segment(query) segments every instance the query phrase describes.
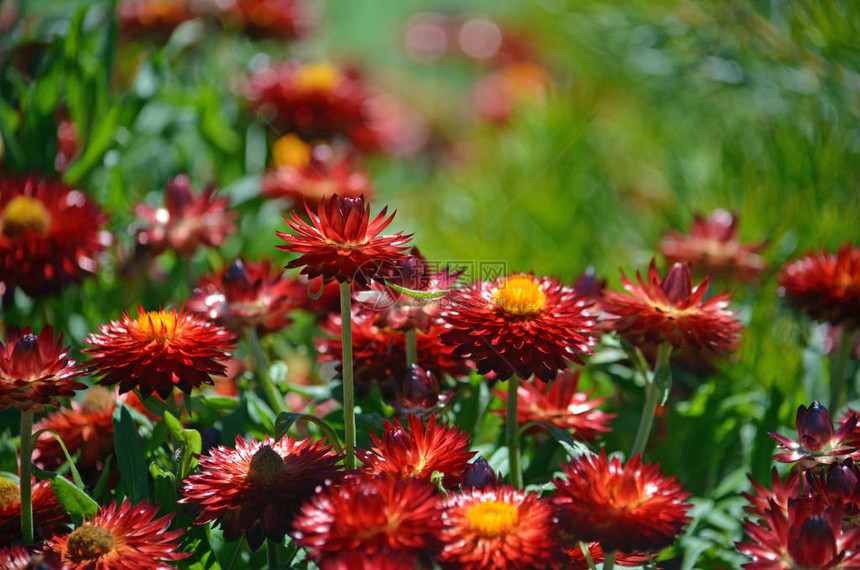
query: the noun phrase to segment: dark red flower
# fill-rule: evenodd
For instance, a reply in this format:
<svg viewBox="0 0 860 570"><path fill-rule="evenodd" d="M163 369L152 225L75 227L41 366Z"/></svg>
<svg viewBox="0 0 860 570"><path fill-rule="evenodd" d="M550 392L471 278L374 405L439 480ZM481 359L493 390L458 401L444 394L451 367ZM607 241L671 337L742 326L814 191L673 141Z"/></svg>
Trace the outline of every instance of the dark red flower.
<svg viewBox="0 0 860 570"><path fill-rule="evenodd" d="M778 508L787 513L789 499L796 499L801 495L800 473L795 470L789 472L787 479L784 483L774 467L771 473L771 491L749 477L751 483L757 495L743 493L744 498L751 504L744 508L746 512L765 518L769 509Z"/></svg>
<svg viewBox="0 0 860 570"><path fill-rule="evenodd" d="M742 325L734 318L736 313L728 310L729 295L722 293L704 301L704 297L710 282L709 277L694 288L692 284L691 267L687 264L675 263L661 280L653 259L649 266L647 283L637 274L638 286L634 284L622 273L622 282L627 294L607 290L603 308L605 312L615 316L609 322L613 329L633 344L638 346L668 343L675 347L697 350L722 352L735 348Z"/></svg>
<svg viewBox="0 0 860 570"><path fill-rule="evenodd" d="M101 230L107 221L107 216L79 190L67 186L59 181L44 179L37 175L22 177L0 174L0 294L8 294L18 287L30 295L57 294L66 284L80 282L85 276L95 273L98 267L98 256L111 242L110 234Z"/></svg>
<svg viewBox="0 0 860 570"><path fill-rule="evenodd" d="M241 28L244 32L254 37L270 37L290 40L304 37L309 32L318 24L319 17L314 8L313 3L305 0L232 0L232 1L216 3L221 10L221 16L228 24Z"/></svg>
<svg viewBox="0 0 860 570"><path fill-rule="evenodd" d="M567 368L569 362L582 363L580 355L591 354L595 331L593 319L584 312L588 303L573 290L548 277L536 277L530 274L514 274L499 278L491 283L480 281L452 292L448 298L448 307L441 313L446 325L440 337L442 341L455 347L455 355L475 362L478 372L482 374L493 372L502 380L509 378L515 372L524 379L533 375L547 381L554 379L559 371Z"/></svg>
<svg viewBox="0 0 860 570"><path fill-rule="evenodd" d="M640 455L633 456L623 467L617 456L608 461L604 450L599 456L582 456L563 467L567 480L555 480L556 494L553 499L559 510L559 519L564 532L579 540L599 542L605 551L657 551L671 544L690 520L686 513L691 506L684 501L690 496L673 477L664 477L659 470L659 466L643 463Z"/></svg>
<svg viewBox="0 0 860 570"><path fill-rule="evenodd" d="M49 482L33 480L32 493L33 516L35 537L43 539L65 530L70 519L56 498ZM6 546L21 540L21 498L18 483L0 477L0 546Z"/></svg>
<svg viewBox="0 0 860 570"><path fill-rule="evenodd" d="M833 255L823 250L818 253L810 253L806 256L785 265L779 275L780 295L784 296L794 308L806 313L816 321L843 324L852 328L860 328L860 247L852 247L851 243L846 243Z"/></svg>
<svg viewBox="0 0 860 570"><path fill-rule="evenodd" d="M52 552L43 552L38 548L31 547L27 548L19 545L0 548L0 570L61 570L61 564L59 556Z"/></svg>
<svg viewBox="0 0 860 570"><path fill-rule="evenodd" d="M226 368L222 361L227 359L235 343L234 337L223 328L183 309L164 310L147 312L138 307L138 317L134 319L128 314L123 314L122 319L99 327L100 334L92 334L83 341L91 347L83 350L93 358L87 365L95 375L102 377L99 383L105 385L120 384L120 394L138 388L143 397L155 392L162 398L167 398L175 386L186 393L203 384L212 384L211 375L226 375Z"/></svg>
<svg viewBox="0 0 860 570"><path fill-rule="evenodd" d="M451 401L456 390L442 392L442 386L436 375L422 368L416 364L412 364L406 373L399 390L395 395L392 404L401 416L410 414L423 415L434 414L444 409Z"/></svg>
<svg viewBox="0 0 860 570"><path fill-rule="evenodd" d="M567 570L589 570L590 567L580 546L577 545L563 549L566 556L566 565L563 567ZM641 554L635 554L617 553L615 564L622 567L639 567L648 561L648 557ZM598 542L591 542L586 544L590 555L594 564L601 564L604 560L604 554L603 550Z"/></svg>
<svg viewBox="0 0 860 570"><path fill-rule="evenodd" d="M278 236L289 244L277 246L279 250L302 254L287 264L287 268L302 268L301 273L311 279L320 275L326 280L336 279L340 282L352 281L361 286L365 286L380 273L386 273L397 261L401 260L411 235L404 235L400 232L390 235L379 235L393 220L394 214L386 218L386 207L371 221L369 206L362 197L352 198L333 195L325 199L318 207L316 215L307 207L310 224L301 219L296 212L292 212L292 219L284 219L295 234L277 232Z"/></svg>
<svg viewBox="0 0 860 570"><path fill-rule="evenodd" d="M802 469L808 469L819 463L831 463L856 452L857 448L849 442L858 422L858 416L851 416L835 431L830 414L819 402L814 401L809 408L802 405L798 408L796 418L797 442L772 432L768 433L779 443L779 448L786 452L773 456L776 461L791 463L799 461Z"/></svg>
<svg viewBox="0 0 860 570"><path fill-rule="evenodd" d="M55 537L47 541L46 547L62 556L64 570L145 570L174 568L168 563L187 558L190 554L177 551L180 546L178 540L184 533L184 529L168 531L173 514L158 518L158 508L145 502L133 506L127 498L119 507L115 501L106 507L101 507L94 516L69 534Z"/></svg>
<svg viewBox="0 0 860 570"><path fill-rule="evenodd" d="M58 406L57 398L65 398L73 396L76 390L85 389L85 385L75 380L85 373L80 367L75 365L75 360L68 358L69 348L62 347L62 333L55 339L51 326L43 328L37 338L28 327L22 332L15 326L11 326L8 332L6 345L0 344L0 410L15 407L22 411L33 410L41 412L46 405Z"/></svg>
<svg viewBox="0 0 860 570"><path fill-rule="evenodd" d="M408 430L397 420L386 421L384 432L381 437L371 432L372 447L370 451L357 449L356 454L368 471L403 478L414 478L430 482L435 472L443 474L443 484L449 488L460 484L468 462L476 453L468 451L470 444L469 435L459 431L457 426L450 428L446 425L436 425L435 417L430 415L425 431L422 419L417 416L408 416Z"/></svg>
<svg viewBox="0 0 860 570"><path fill-rule="evenodd" d="M267 436L262 442L248 441L237 435L235 449L219 446L200 458L200 472L185 479L183 487L184 498L180 502L194 505L193 510L199 513L194 524L203 524L217 520L224 532L225 539L232 541L245 534L251 548L256 550L267 538L276 542L282 541L303 503L314 495L315 488L329 480L339 479L341 473L337 464L340 458L324 441L298 440L285 437L276 441Z"/></svg>
<svg viewBox="0 0 860 570"><path fill-rule="evenodd" d="M194 17L189 0L123 0L117 8L119 23L123 33L135 36L139 35L158 34L166 36L182 23Z"/></svg>

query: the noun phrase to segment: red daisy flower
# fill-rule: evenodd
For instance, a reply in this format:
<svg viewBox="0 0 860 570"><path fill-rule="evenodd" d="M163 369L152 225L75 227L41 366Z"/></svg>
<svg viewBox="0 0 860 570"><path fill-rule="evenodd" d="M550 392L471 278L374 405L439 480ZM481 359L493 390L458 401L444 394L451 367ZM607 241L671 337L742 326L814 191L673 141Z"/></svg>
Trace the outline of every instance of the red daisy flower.
<svg viewBox="0 0 860 570"><path fill-rule="evenodd" d="M816 254L811 253L784 266L779 276L780 294L785 297L793 307L806 313L816 321L840 324L853 328L860 328L860 247L852 247L850 243L846 243L833 255L823 250Z"/></svg>
<svg viewBox="0 0 860 570"><path fill-rule="evenodd" d="M216 275L203 278L194 290L192 298L187 304L188 310L199 313L237 333L253 326L261 334L278 331L291 323L289 313L299 306L299 300L307 294L305 286L294 279L289 278L280 268L274 266L272 261L246 261L239 259Z"/></svg>
<svg viewBox="0 0 860 570"><path fill-rule="evenodd" d="M49 483L45 481L37 482L33 479L32 496L34 532L35 538L45 538L64 531L69 520L65 510L58 502ZM0 477L0 546L7 546L21 539L21 498L18 484Z"/></svg>
<svg viewBox="0 0 860 570"><path fill-rule="evenodd" d="M8 547L0 548L0 570L61 570L61 564L60 559L54 552L43 552L35 548L28 548L18 545L14 545Z"/></svg>
<svg viewBox="0 0 860 570"><path fill-rule="evenodd" d="M190 178L183 174L168 181L165 194L165 207L155 208L140 203L136 209L136 215L144 221L145 226L137 231L137 241L140 246L155 254L171 249L180 254L191 255L201 246L221 246L226 236L236 232L236 227L233 223L239 213L227 210L228 202L227 198L215 198L215 187L209 187L197 196L192 190Z"/></svg>
<svg viewBox="0 0 860 570"><path fill-rule="evenodd" d="M850 441L858 422L858 416L851 415L835 430L828 410L815 400L809 408L802 405L798 408L796 418L797 442L773 432L768 432L785 452L775 455L774 459L781 462L790 463L800 461L800 468L804 470L812 468L817 464L828 464L855 453L858 449Z"/></svg>
<svg viewBox="0 0 860 570"><path fill-rule="evenodd" d="M352 198L333 195L325 199L318 207L316 215L307 207L310 224L301 219L296 212L292 212L292 219L284 218L288 225L296 234L277 232L278 236L290 244L277 246L279 250L303 254L287 264L287 268L302 267L301 273L311 279L320 275L326 280L336 279L340 282L354 281L360 286L365 286L380 273L385 273L398 261L402 259L411 234L378 235L393 221L394 214L386 218L386 207L371 221L369 206L362 197Z"/></svg>
<svg viewBox="0 0 860 570"><path fill-rule="evenodd" d="M442 539L443 547L437 558L441 563L464 570L519 570L547 568L553 561L559 546L558 530L552 505L540 499L534 494L516 490L508 485L490 488L469 490L457 495L451 495L444 504Z"/></svg>
<svg viewBox="0 0 860 570"><path fill-rule="evenodd" d="M318 15L313 9L313 4L304 0L235 0L231 2L217 3L222 9L222 17L230 25L239 27L252 37L269 37L285 39L297 39L303 37L317 25L319 19Z"/></svg>
<svg viewBox="0 0 860 570"><path fill-rule="evenodd" d="M745 507L745 511L751 514L755 514L761 517L766 517L768 511L772 508L778 508L785 513L787 513L789 499L797 499L801 493L799 471L795 470L790 471L784 483L774 467L771 474L771 491L750 477L749 478L756 494L741 493L750 504Z"/></svg>
<svg viewBox="0 0 860 570"><path fill-rule="evenodd" d="M608 424L615 414L605 413L597 409L607 398L589 400L591 393L582 393L577 391L579 381L580 371L562 371L551 385L537 379L529 383L521 383L518 388L517 412L519 426L529 422L544 422L572 433L575 438L590 442L594 441L602 434L610 431ZM498 397L507 403L507 394L503 391L495 391ZM505 415L505 410L495 410L498 415Z"/></svg>
<svg viewBox="0 0 860 570"><path fill-rule="evenodd" d="M435 416L430 415L425 431L422 420L417 416L408 416L408 431L398 420L386 421L382 438L371 432L372 445L370 451L359 449L355 452L367 471L404 478L414 478L430 482L435 471L444 474L443 483L448 489L460 484L469 461L476 453L468 451L470 443L468 434L460 432L457 426L450 428L446 425L436 425Z"/></svg>
<svg viewBox="0 0 860 570"><path fill-rule="evenodd" d="M126 498L119 507L114 501L108 507L101 507L94 516L69 534L55 537L47 541L46 548L61 554L64 570L145 570L174 568L168 563L188 558L191 554L178 552L179 544L178 540L184 533L183 529L168 531L173 514L158 518L158 507L142 502L134 506Z"/></svg>
<svg viewBox="0 0 860 570"><path fill-rule="evenodd" d="M99 383L105 385L120 384L120 394L138 388L144 398L155 392L162 398L167 398L175 386L186 393L204 383L213 384L210 375L226 375L226 368L222 361L227 359L236 339L224 329L182 309L169 311L164 310L147 312L138 306L138 315L135 320L126 312L121 319L99 327L100 334L92 334L83 341L92 348L82 350L93 358L87 365L97 375L103 376Z"/></svg>
<svg viewBox="0 0 860 570"><path fill-rule="evenodd" d="M559 518L565 532L579 540L599 542L605 551L656 551L670 545L690 519L686 514L691 505L683 502L690 496L673 477L664 477L655 465L643 463L640 455L633 456L623 467L617 457L608 460L603 449L599 456L578 458L562 468L568 480L555 480L556 494L553 500L559 509Z"/></svg>
<svg viewBox="0 0 860 570"><path fill-rule="evenodd" d="M141 35L156 34L167 35L182 23L195 17L188 0L124 0L117 9L119 24L124 34L136 36Z"/></svg>
<svg viewBox="0 0 860 570"><path fill-rule="evenodd" d="M57 397L72 397L75 390L81 390L87 387L74 380L84 374L82 368L75 365L75 360L68 358L69 348L62 348L62 333L55 339L51 326L43 328L37 338L28 327L22 332L16 326L11 326L8 332L6 345L0 344L0 410L14 406L22 411L32 410L42 412L46 405L58 406Z"/></svg>
<svg viewBox="0 0 860 570"><path fill-rule="evenodd" d="M659 246L660 251L669 263L690 263L695 272L703 274L713 274L744 281L755 281L767 265L759 254L766 246L766 242L744 245L740 243L738 232L738 217L723 209L717 209L706 218L699 215L695 216L689 235L673 231L667 233L662 239Z"/></svg>
<svg viewBox="0 0 860 570"><path fill-rule="evenodd" d="M554 379L559 371L567 368L569 361L581 364L581 354L591 354L595 331L593 319L584 312L588 303L573 290L548 277L536 277L530 274L516 274L498 278L492 283L480 281L451 293L447 309L442 314L446 329L440 336L442 342L455 346L454 355L475 361L478 372L485 375L494 371L500 380L508 379L515 371L521 378L529 378L532 374L546 381Z"/></svg>
<svg viewBox="0 0 860 570"><path fill-rule="evenodd" d="M589 570L590 567L580 546L575 544L575 546L564 549L567 564L564 568L571 570ZM637 553L633 554L617 553L615 564L622 567L640 567L648 561L648 557ZM587 543L588 550L592 560L596 564L601 564L604 560L604 554L603 550L598 542Z"/></svg>
<svg viewBox="0 0 860 570"><path fill-rule="evenodd" d="M733 318L737 313L727 310L730 295L723 293L703 301L710 282L709 277L693 288L690 264L675 263L661 280L653 259L649 266L647 283L637 274L638 286L634 284L622 273L622 282L627 294L608 291L603 306L604 311L614 316L609 322L613 329L637 346L660 344L666 342L675 347L697 350L727 351L735 347L741 328L740 322Z"/></svg>
<svg viewBox="0 0 860 570"><path fill-rule="evenodd" d="M456 391L455 389L443 393L441 384L434 374L425 370L414 363L408 370L398 391L397 391L391 404L395 407L399 415L407 416L413 414L424 416L438 413L445 409L452 399ZM383 387L383 394L387 391Z"/></svg>
<svg viewBox="0 0 860 570"><path fill-rule="evenodd" d="M0 294L6 294L18 287L30 295L57 293L66 284L79 282L87 275L95 273L98 266L97 256L111 243L110 234L100 230L107 223L107 216L81 192L56 181L44 179L35 174L21 178L0 173Z"/></svg>
<svg viewBox="0 0 860 570"><path fill-rule="evenodd" d="M309 558L317 562L323 570L372 570L385 567L401 570L413 569L417 561L438 551L441 526L440 498L432 484L419 480L359 475L346 478L339 486L330 486L318 493L305 505L295 522L293 535L298 545L310 549Z"/></svg>

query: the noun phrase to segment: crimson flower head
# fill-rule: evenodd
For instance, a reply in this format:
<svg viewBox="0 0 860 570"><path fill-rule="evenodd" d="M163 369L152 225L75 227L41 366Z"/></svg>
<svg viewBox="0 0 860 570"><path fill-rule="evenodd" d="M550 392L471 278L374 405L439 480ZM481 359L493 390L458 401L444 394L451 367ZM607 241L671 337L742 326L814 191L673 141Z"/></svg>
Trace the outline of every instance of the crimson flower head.
<svg viewBox="0 0 860 570"><path fill-rule="evenodd" d="M186 305L192 312L199 313L237 333L249 327L253 327L263 334L278 331L291 323L289 313L299 306L299 300L307 295L306 287L288 276L271 261L246 261L238 259L214 276L204 277L193 291L193 297Z"/></svg>
<svg viewBox="0 0 860 570"><path fill-rule="evenodd" d="M588 570L591 568L579 544L565 548L566 562L565 568L569 570ZM648 556L638 553L617 553L615 565L622 567L640 567L649 560ZM595 564L601 564L605 559L605 555L603 550L598 542L591 542L587 544L590 557Z"/></svg>
<svg viewBox="0 0 860 570"><path fill-rule="evenodd" d="M386 421L384 432L381 437L371 432L372 450L356 450L356 454L368 471L403 478L414 478L430 482L435 472L443 473L443 484L449 488L457 485L461 482L468 463L475 453L468 451L470 444L468 434L459 431L456 427L450 428L446 425L436 425L435 416L430 415L425 431L422 420L416 416L408 416L408 430L398 420Z"/></svg>
<svg viewBox="0 0 860 570"><path fill-rule="evenodd" d="M235 540L245 533L250 547L255 550L268 538L276 542L283 540L302 504L313 496L316 487L328 481L339 479L341 474L337 464L340 458L324 441L298 440L285 437L276 441L267 436L262 442L248 441L237 435L235 449L219 446L200 458L200 472L185 479L183 489L185 497L180 502L193 505L192 510L199 513L194 524L203 524L217 520L223 529L226 540Z"/></svg>
<svg viewBox="0 0 860 570"><path fill-rule="evenodd" d="M627 294L607 290L602 309L613 316L609 323L613 329L633 344L639 346L668 343L677 348L688 348L698 351L724 352L731 349L736 345L741 328L740 324L734 317L736 313L728 310L730 295L723 293L704 301L704 297L710 282L709 277L695 287L692 283L691 268L689 264L675 263L661 280L653 259L649 266L647 283L637 272L638 285L633 283L622 273L622 282Z"/></svg>
<svg viewBox="0 0 860 570"><path fill-rule="evenodd" d="M818 253L811 253L786 265L779 275L780 295L784 296L793 307L806 313L816 321L840 324L857 329L860 325L860 247L854 247L849 243L845 243L834 255L822 250Z"/></svg>
<svg viewBox="0 0 860 570"><path fill-rule="evenodd" d="M442 341L455 347L454 354L460 358L473 360L480 374L496 373L499 379L507 379L514 373L525 379L533 374L544 381L554 380L559 370L567 369L568 361L582 364L581 355L591 353L595 338L595 322L585 311L589 303L575 291L552 278L519 273L501 277L492 282L480 281L450 293L448 307L441 314L446 329L441 336Z"/></svg>
<svg viewBox="0 0 860 570"><path fill-rule="evenodd" d="M37 547L30 547L26 548L19 545L0 548L0 570L61 570L61 563L59 557L54 552L43 552Z"/></svg>
<svg viewBox="0 0 860 570"><path fill-rule="evenodd" d="M438 551L441 526L441 500L432 484L419 480L372 476L362 474L346 478L340 485L330 485L315 495L304 506L294 525L293 535L298 545L309 549L309 558L318 563L323 570L375 570L380 569L403 570L414 568L418 560L433 555Z"/></svg>
<svg viewBox="0 0 860 570"><path fill-rule="evenodd" d="M136 209L136 213L146 225L137 232L137 241L139 245L156 254L170 249L180 254L191 255L201 246L218 246L222 244L226 236L235 233L236 229L234 222L238 214L227 209L228 202L226 198L215 198L215 187L208 188L198 195L193 192L190 179L187 175L182 174L168 181L165 194L165 203L163 207L155 208L140 203Z"/></svg>
<svg viewBox="0 0 860 570"><path fill-rule="evenodd" d="M808 408L801 404L796 415L797 442L772 432L768 432L777 442L784 452L773 456L777 461L789 463L801 461L801 467L807 469L818 463L831 463L858 450L850 440L858 422L857 415L851 415L835 430L828 410L815 400Z"/></svg>
<svg viewBox="0 0 860 570"><path fill-rule="evenodd" d="M301 273L311 279L321 275L325 280L335 279L340 282L354 282L364 288L374 278L390 269L392 265L404 257L404 252L411 236L400 233L389 235L379 235L393 221L394 213L386 218L387 208L383 209L376 217L370 220L370 209L363 197L352 198L331 195L318 206L316 214L307 208L310 224L301 219L296 212L292 212L292 219L284 219L295 234L278 232L277 235L289 244L276 247L283 251L302 254L287 264L287 268L302 268Z"/></svg>
<svg viewBox="0 0 860 570"><path fill-rule="evenodd" d="M36 538L46 538L64 531L69 520L65 510L57 500L49 482L33 480L32 495L34 530ZM18 483L0 477L0 546L6 546L21 540L21 498Z"/></svg>
<svg viewBox="0 0 860 570"><path fill-rule="evenodd" d="M58 181L45 179L37 175L19 177L0 173L0 294L7 294L18 288L33 296L57 293L67 284L80 282L84 277L95 273L98 267L98 256L111 242L110 234L101 230L107 221L107 216L79 190L69 187Z"/></svg>
<svg viewBox="0 0 860 570"><path fill-rule="evenodd" d="M226 6L222 11L222 17L229 24L240 28L246 33L253 37L269 37L289 40L303 37L317 25L319 17L313 9L312 3L305 0L234 0L230 2L218 3L219 7Z"/></svg>
<svg viewBox="0 0 860 570"><path fill-rule="evenodd" d="M766 264L759 254L766 246L766 243L750 244L740 244L738 232L738 217L723 209L717 209L706 218L696 214L689 234L682 234L674 231L666 233L660 242L659 249L669 263L690 263L695 273L712 274L744 281L755 281L760 273L766 268Z"/></svg>
<svg viewBox="0 0 860 570"><path fill-rule="evenodd" d="M64 570L144 570L173 568L169 563L187 558L190 554L177 551L180 545L178 540L184 533L184 529L168 531L173 514L158 518L158 507L144 502L134 505L126 498L118 507L116 501L105 507L101 507L93 517L67 535L54 537L47 542L46 548L61 555Z"/></svg>
<svg viewBox="0 0 860 570"><path fill-rule="evenodd" d="M801 493L800 480L800 473L795 470L790 471L784 482L774 467L771 473L771 489L769 490L761 484L749 477L751 483L756 494L743 493L744 498L750 503L745 509L746 512L762 517L766 517L769 510L773 508L779 508L782 512L787 512L789 499L798 499Z"/></svg>
<svg viewBox="0 0 860 570"><path fill-rule="evenodd" d="M195 17L190 0L123 0L118 7L117 12L120 27L124 33L134 36L154 34L166 36L182 23Z"/></svg>
<svg viewBox="0 0 860 570"><path fill-rule="evenodd" d="M62 346L62 332L56 340L50 326L44 328L37 337L28 327L22 331L13 325L8 332L6 345L0 344L0 410L15 407L22 411L34 410L42 411L46 405L58 406L57 397L72 397L76 390L85 389L85 385L75 380L85 373L80 367L75 365L75 360L68 357L69 349Z"/></svg>
<svg viewBox="0 0 860 570"><path fill-rule="evenodd" d="M121 319L99 327L99 334L92 333L84 341L90 348L82 350L92 357L87 366L98 376L102 376L99 383L105 385L120 384L120 394L138 388L143 398L155 392L162 398L167 398L175 386L186 393L203 384L212 384L211 375L226 376L226 368L222 361L226 360L235 343L235 338L227 330L183 309L163 310L146 312L138 306L136 319L125 313Z"/></svg>
<svg viewBox="0 0 860 570"><path fill-rule="evenodd" d="M564 532L586 542L597 541L605 551L656 551L672 544L690 519L687 515L690 505L684 502L689 496L674 477L663 477L658 466L642 462L641 454L634 456L623 466L618 458L607 459L604 450L600 455L592 457L581 456L562 468L568 479L555 481L556 493L553 500L559 510L559 520Z"/></svg>

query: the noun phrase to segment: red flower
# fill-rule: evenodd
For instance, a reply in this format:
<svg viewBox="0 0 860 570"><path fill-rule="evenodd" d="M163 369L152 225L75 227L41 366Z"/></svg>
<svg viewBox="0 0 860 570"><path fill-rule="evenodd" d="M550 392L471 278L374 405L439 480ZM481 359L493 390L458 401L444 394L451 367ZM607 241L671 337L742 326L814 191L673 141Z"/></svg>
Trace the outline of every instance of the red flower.
<svg viewBox="0 0 860 570"><path fill-rule="evenodd" d="M165 207L154 208L142 203L137 206L136 213L145 223L145 227L137 231L137 243L156 255L170 248L180 254L191 255L201 246L220 246L227 235L235 233L236 229L234 222L238 214L227 210L228 200L224 198L215 198L215 188L209 187L198 196L193 193L189 176L182 174L167 182L165 196Z"/></svg>
<svg viewBox="0 0 860 570"><path fill-rule="evenodd" d="M278 232L277 235L290 245L276 246L279 250L303 254L287 264L287 268L302 267L301 273L311 279L320 275L326 280L336 279L340 282L354 281L361 286L365 286L379 274L385 272L404 257L403 253L411 236L398 233L391 235L379 235L393 220L394 214L386 218L386 207L371 221L369 207L362 197L354 198L331 195L319 205L316 215L307 207L310 224L301 219L296 212L292 212L292 219L284 218L288 225L296 234Z"/></svg>
<svg viewBox="0 0 860 570"><path fill-rule="evenodd" d="M68 358L69 348L62 348L62 332L56 340L51 326L43 328L37 338L28 327L22 332L17 327L11 326L8 333L6 346L0 343L0 410L14 406L22 411L33 410L40 412L44 410L45 405L58 406L57 398L74 396L74 391L86 388L84 385L74 380L85 372L80 367L75 365L75 360Z"/></svg>
<svg viewBox="0 0 860 570"><path fill-rule="evenodd" d="M118 508L115 501L107 507L103 507L89 520L69 534L55 537L47 541L46 548L58 553L62 556L64 570L145 570L174 568L167 563L187 558L190 554L175 551L179 548L179 539L185 530L168 531L173 514L158 518L158 508L145 502L133 506L127 498Z"/></svg>
<svg viewBox="0 0 860 570"><path fill-rule="evenodd" d="M120 28L126 34L136 35L157 34L167 35L184 22L191 19L195 16L191 9L189 0L124 0L117 9Z"/></svg>
<svg viewBox="0 0 860 570"><path fill-rule="evenodd" d="M165 310L146 312L139 306L136 320L126 313L121 319L99 327L100 334L92 334L83 341L91 347L82 351L93 357L87 366L102 378L99 383L105 385L120 384L120 394L138 388L143 398L155 392L162 398L167 398L175 386L186 393L204 383L213 384L210 375L226 375L226 366L220 362L227 358L234 345L234 337L224 329L184 310Z"/></svg>
<svg viewBox="0 0 860 570"><path fill-rule="evenodd" d="M501 380L507 379L515 372L524 379L533 374L546 381L554 379L559 371L566 369L569 361L582 364L581 355L591 353L594 342L594 321L584 312L588 303L573 290L548 277L520 274L499 278L492 283L480 281L451 293L449 297L449 307L441 314L446 324L440 340L455 347L454 355L475 361L479 374L495 372Z"/></svg>
<svg viewBox="0 0 860 570"><path fill-rule="evenodd" d="M324 441L298 440L285 437L276 442L267 436L263 442L248 441L237 435L235 449L219 446L200 458L200 473L190 476L184 481L183 492L186 497L179 502L195 504L194 511L199 513L194 524L203 524L217 520L223 529L225 540L237 540L244 532L251 548L255 550L268 538L276 542L283 540L302 504L314 495L315 488L328 480L339 479L340 473L338 466L339 457Z"/></svg>
<svg viewBox="0 0 860 570"><path fill-rule="evenodd" d="M817 254L811 253L786 265L779 274L780 294L785 297L793 307L806 313L816 321L840 324L853 328L860 328L860 247L852 247L850 243L845 243L834 255L822 250Z"/></svg>
<svg viewBox="0 0 860 570"><path fill-rule="evenodd" d="M577 392L580 374L579 370L561 372L551 385L536 379L528 383L521 383L518 388L517 413L519 426L529 422L544 422L572 433L575 438L591 442L602 434L610 431L608 424L615 415L596 410L607 398L589 400L591 393ZM502 391L496 391L496 395L507 403L507 394ZM504 414L504 410L497 410L497 414Z"/></svg>
<svg viewBox="0 0 860 570"><path fill-rule="evenodd" d="M438 559L444 565L465 570L506 570L547 568L557 555L559 540L557 526L552 505L540 499L534 494L516 490L508 485L466 491L458 495L451 495L444 504L442 540L443 547Z"/></svg>
<svg viewBox="0 0 860 570"><path fill-rule="evenodd" d="M698 350L727 351L735 346L741 329L740 323L733 318L736 313L726 310L729 305L729 295L723 293L704 301L704 297L710 281L709 277L693 288L690 265L675 263L661 280L653 259L649 266L647 283L637 274L638 286L634 284L622 273L622 282L627 294L608 291L603 306L604 311L616 316L609 323L621 335L637 346L667 342L676 347Z"/></svg>
<svg viewBox="0 0 860 570"><path fill-rule="evenodd" d="M245 261L238 259L215 276L203 278L194 290L192 298L187 304L189 310L204 315L238 334L248 327L255 327L260 334L278 331L291 323L289 313L299 306L300 299L307 295L306 287L297 281L288 277L281 269L274 266L272 261Z"/></svg>
<svg viewBox="0 0 860 570"><path fill-rule="evenodd" d="M101 231L108 217L80 191L69 187L58 181L48 180L35 175L20 178L0 173L0 294L8 294L18 287L30 295L41 295L59 292L65 284L79 282L87 275L95 273L98 266L97 257L111 241L109 233Z"/></svg>
<svg viewBox="0 0 860 570"><path fill-rule="evenodd" d="M286 39L295 39L303 37L317 25L319 19L311 3L304 0L235 0L229 3L218 3L219 7L226 5L221 16L230 24L240 27L248 34L254 37L270 37Z"/></svg>
<svg viewBox="0 0 860 570"><path fill-rule="evenodd" d="M425 431L422 420L417 416L408 416L408 430L396 419L385 422L385 429L382 438L371 432L372 446L370 451L358 449L355 453L368 471L403 478L414 478L430 482L435 471L444 474L443 483L448 488L458 485L462 479L468 462L476 453L468 451L470 443L468 434L460 432L457 427L450 428L446 425L436 426L435 416L430 415Z"/></svg>
<svg viewBox="0 0 860 570"><path fill-rule="evenodd" d="M655 551L670 545L690 519L686 514L691 505L683 502L690 496L673 477L663 477L658 466L643 463L640 455L636 455L623 466L617 456L608 461L604 450L599 456L578 458L562 468L568 480L555 480L557 493L553 499L559 510L559 518L564 531L579 540L599 542L605 551Z"/></svg>
<svg viewBox="0 0 860 570"><path fill-rule="evenodd" d="M744 508L746 512L762 517L766 517L769 510L773 508L779 508L783 513L787 513L789 499L797 499L801 493L799 472L794 470L789 473L784 483L774 467L771 473L771 490L767 489L750 477L750 481L757 495L743 493L744 498L751 504Z"/></svg>
<svg viewBox="0 0 860 570"><path fill-rule="evenodd" d="M858 416L852 415L845 420L838 430L834 430L830 414L819 402L814 401L808 409L801 404L796 415L796 426L798 437L796 442L786 437L770 432L769 433L778 443L780 448L787 452L773 456L777 461L791 463L799 461L802 469L809 469L819 463L831 463L856 452L857 448L850 441L858 422Z"/></svg>
<svg viewBox="0 0 860 570"><path fill-rule="evenodd" d="M564 568L571 570L589 570L590 567L580 546L577 545L564 549L567 564ZM639 553L633 554L618 553L615 562L616 566L627 567L639 567L648 561L648 557ZM595 564L601 564L604 560L604 554L603 550L598 542L590 542L587 545L590 556Z"/></svg>
<svg viewBox="0 0 860 570"><path fill-rule="evenodd" d="M685 235L678 232L668 232L660 242L659 249L669 263L690 263L695 272L705 274L710 273L744 281L754 281L766 267L764 260L758 255L766 246L765 242L749 245L742 245L739 240L738 231L738 217L725 210L717 209L706 218L696 214L689 235Z"/></svg>
<svg viewBox="0 0 860 570"><path fill-rule="evenodd" d="M27 548L17 545L0 548L0 570L61 570L61 565L59 557L54 552L42 552L38 549L33 547Z"/></svg>
<svg viewBox="0 0 860 570"><path fill-rule="evenodd" d="M375 570L382 567L403 570L414 568L417 561L438 551L441 526L440 498L433 485L419 480L360 475L347 478L338 486L328 486L306 503L295 522L293 535L298 545L309 549L309 558L318 563L323 570Z"/></svg>
<svg viewBox="0 0 860 570"><path fill-rule="evenodd" d="M57 500L49 483L45 481L34 482L32 486L32 495L34 530L36 538L46 538L65 530L69 519L64 509ZM6 546L21 540L21 498L18 484L0 477L0 546Z"/></svg>

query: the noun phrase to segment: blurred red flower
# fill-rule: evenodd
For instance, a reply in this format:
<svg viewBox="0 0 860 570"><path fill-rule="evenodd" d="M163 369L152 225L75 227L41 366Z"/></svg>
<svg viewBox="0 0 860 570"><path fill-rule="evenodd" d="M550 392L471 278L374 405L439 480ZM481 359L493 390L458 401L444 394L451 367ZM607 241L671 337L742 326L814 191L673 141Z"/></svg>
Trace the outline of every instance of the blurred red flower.
<svg viewBox="0 0 860 570"><path fill-rule="evenodd" d="M49 482L33 480L32 491L33 516L35 537L44 539L64 531L70 519L65 510L57 500ZM0 546L6 546L21 540L21 498L18 483L0 477Z"/></svg>

